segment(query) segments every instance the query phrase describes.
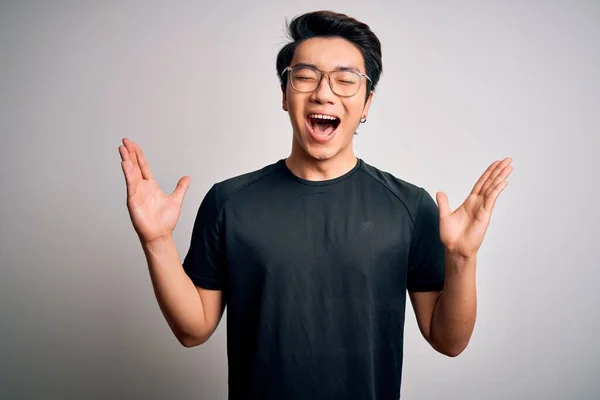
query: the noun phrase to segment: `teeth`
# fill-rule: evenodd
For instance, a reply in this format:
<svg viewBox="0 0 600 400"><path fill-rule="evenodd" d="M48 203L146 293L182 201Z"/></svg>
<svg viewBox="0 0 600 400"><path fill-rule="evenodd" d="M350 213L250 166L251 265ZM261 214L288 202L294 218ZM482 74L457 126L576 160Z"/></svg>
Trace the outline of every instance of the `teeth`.
<svg viewBox="0 0 600 400"><path fill-rule="evenodd" d="M320 114L310 114L309 117L312 118L322 119L326 120L330 120L334 121L338 119L337 118L332 116Z"/></svg>

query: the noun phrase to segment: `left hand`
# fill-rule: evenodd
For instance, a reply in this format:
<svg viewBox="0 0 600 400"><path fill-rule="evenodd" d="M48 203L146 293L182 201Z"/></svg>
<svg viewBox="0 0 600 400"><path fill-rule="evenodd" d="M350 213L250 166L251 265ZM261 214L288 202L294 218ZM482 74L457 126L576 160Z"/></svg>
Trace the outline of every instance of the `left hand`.
<svg viewBox="0 0 600 400"><path fill-rule="evenodd" d="M511 158L506 159L492 163L476 183L468 197L453 213L450 209L447 196L444 192L437 192L436 197L440 214L440 234L441 240L447 252L461 258L474 258L481 245L491 218L492 211L496 200L508 183L506 180L512 171Z"/></svg>

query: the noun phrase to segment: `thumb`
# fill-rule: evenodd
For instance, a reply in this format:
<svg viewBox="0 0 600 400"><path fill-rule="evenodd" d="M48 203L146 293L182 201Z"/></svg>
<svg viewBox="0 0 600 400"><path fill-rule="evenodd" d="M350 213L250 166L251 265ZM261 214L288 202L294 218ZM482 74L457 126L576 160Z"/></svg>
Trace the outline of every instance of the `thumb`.
<svg viewBox="0 0 600 400"><path fill-rule="evenodd" d="M171 195L173 199L177 204L181 205L183 202L186 193L188 188L189 188L191 182L191 178L188 176L184 176L179 180L175 189Z"/></svg>
<svg viewBox="0 0 600 400"><path fill-rule="evenodd" d="M451 210L449 204L447 195L443 192L442 193L441 191L436 193L436 201L437 201L440 215L440 219L441 218L445 217L451 214Z"/></svg>

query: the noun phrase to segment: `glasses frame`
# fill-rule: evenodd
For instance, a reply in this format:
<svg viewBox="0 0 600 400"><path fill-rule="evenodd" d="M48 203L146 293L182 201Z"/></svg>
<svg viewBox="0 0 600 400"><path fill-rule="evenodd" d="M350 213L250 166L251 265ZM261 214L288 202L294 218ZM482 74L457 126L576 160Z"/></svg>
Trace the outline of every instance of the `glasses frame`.
<svg viewBox="0 0 600 400"><path fill-rule="evenodd" d="M320 87L323 77L327 75L327 81L332 92L333 93L340 97L353 97L359 92L363 82L365 78L372 84L371 78L367 75L357 71L351 70L345 72L351 72L356 74L360 76L360 83L357 87L357 91L351 95L340 95L334 90L332 85L331 80L330 74L337 72L341 72L340 70L330 71L322 71L316 68L309 66L303 65L294 67L290 66L286 67L281 73L282 77L284 73L289 72L291 77L291 72L297 69L310 69L318 73L318 77L319 76L317 85L315 89L311 91L301 91L294 87L292 80L288 78L293 89L301 93L311 93L315 91Z"/></svg>

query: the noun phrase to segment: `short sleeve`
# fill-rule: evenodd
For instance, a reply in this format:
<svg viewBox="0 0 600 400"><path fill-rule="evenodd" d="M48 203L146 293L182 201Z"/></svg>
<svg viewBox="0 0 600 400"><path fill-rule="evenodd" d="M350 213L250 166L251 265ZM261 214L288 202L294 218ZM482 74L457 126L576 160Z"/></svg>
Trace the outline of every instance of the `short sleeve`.
<svg viewBox="0 0 600 400"><path fill-rule="evenodd" d="M443 290L445 275L445 250L440 238L439 227L439 211L437 205L427 191L421 189L422 193L416 213L413 231L411 246L409 252L409 257L407 277L407 290L416 292L433 291Z"/></svg>
<svg viewBox="0 0 600 400"><path fill-rule="evenodd" d="M183 262L183 268L195 285L207 289L218 290L222 290L224 286L224 263L223 246L220 207L217 200L216 192L216 188L214 185L206 195L203 200L198 211L193 227L190 246Z"/></svg>

